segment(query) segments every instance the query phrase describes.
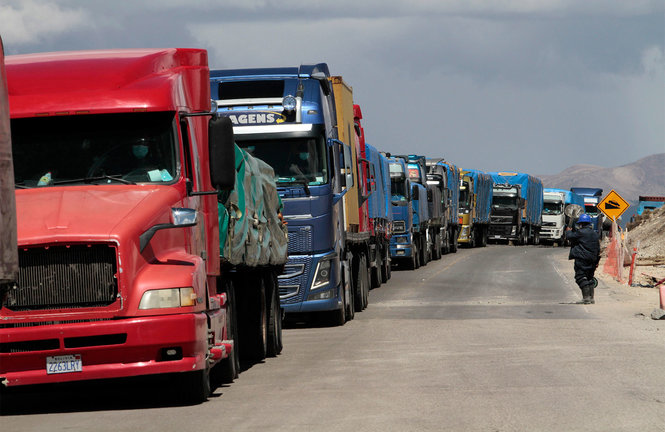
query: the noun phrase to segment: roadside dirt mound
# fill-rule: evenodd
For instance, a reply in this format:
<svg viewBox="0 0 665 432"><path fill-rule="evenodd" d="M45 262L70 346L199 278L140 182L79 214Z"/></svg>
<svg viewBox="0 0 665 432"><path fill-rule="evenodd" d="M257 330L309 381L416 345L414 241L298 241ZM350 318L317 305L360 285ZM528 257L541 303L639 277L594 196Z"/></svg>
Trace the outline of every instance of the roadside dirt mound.
<svg viewBox="0 0 665 432"><path fill-rule="evenodd" d="M637 257L633 280L634 284L645 286L653 286L656 282L665 278L665 206L642 215L635 223L628 227L627 236L627 250L632 254L633 248L637 246Z"/></svg>
<svg viewBox="0 0 665 432"><path fill-rule="evenodd" d="M660 259L665 260L665 206L642 215L639 220L639 226L628 226L628 245L631 250L639 241L638 254L641 259L645 259L650 258L655 260Z"/></svg>

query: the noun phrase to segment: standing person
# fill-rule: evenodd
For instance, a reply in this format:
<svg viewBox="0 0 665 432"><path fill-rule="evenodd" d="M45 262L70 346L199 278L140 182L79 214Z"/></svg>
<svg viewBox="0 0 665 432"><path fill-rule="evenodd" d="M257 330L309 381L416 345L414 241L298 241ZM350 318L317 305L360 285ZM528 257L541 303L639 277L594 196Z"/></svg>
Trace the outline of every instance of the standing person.
<svg viewBox="0 0 665 432"><path fill-rule="evenodd" d="M575 280L582 292L583 300L578 303L587 304L594 304L594 289L597 284L594 274L600 259L600 246L598 234L593 229L589 215L581 214L577 222L577 229L566 228L566 239L570 241L571 247L569 255L569 259L574 259Z"/></svg>

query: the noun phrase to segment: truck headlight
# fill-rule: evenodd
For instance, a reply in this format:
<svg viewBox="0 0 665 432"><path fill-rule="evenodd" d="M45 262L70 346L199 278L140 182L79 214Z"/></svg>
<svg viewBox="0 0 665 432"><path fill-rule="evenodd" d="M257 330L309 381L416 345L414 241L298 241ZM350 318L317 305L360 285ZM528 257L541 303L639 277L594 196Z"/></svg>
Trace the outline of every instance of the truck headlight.
<svg viewBox="0 0 665 432"><path fill-rule="evenodd" d="M192 287L187 287L183 288L175 288L151 290L146 291L143 295L139 305L140 310L167 308L195 306L197 302L197 295Z"/></svg>
<svg viewBox="0 0 665 432"><path fill-rule="evenodd" d="M331 270L331 264L332 260L331 258L320 260L317 266L314 279L311 288L313 290L322 287L329 283Z"/></svg>

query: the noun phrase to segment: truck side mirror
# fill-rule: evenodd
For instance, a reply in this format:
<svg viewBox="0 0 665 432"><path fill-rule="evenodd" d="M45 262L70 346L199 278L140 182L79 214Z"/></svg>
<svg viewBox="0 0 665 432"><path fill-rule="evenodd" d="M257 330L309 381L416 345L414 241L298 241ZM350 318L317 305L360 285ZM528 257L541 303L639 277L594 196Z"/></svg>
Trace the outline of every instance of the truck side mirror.
<svg viewBox="0 0 665 432"><path fill-rule="evenodd" d="M229 190L234 188L235 184L235 147L232 121L227 117L222 117L214 116L209 122L209 157L210 177L212 186L218 190Z"/></svg>

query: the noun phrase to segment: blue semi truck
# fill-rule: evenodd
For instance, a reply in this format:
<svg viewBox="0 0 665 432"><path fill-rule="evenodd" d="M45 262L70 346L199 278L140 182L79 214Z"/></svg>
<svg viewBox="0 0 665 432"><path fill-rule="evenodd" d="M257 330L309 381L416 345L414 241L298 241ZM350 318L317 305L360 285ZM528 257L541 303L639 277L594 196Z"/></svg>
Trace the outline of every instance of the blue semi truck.
<svg viewBox="0 0 665 432"><path fill-rule="evenodd" d="M604 216L602 212L598 209L598 205L602 199L603 189L599 188L579 187L571 187L570 191L583 197L585 211L590 217L593 228L598 234L601 240L603 237L603 228Z"/></svg>
<svg viewBox="0 0 665 432"><path fill-rule="evenodd" d="M460 200L459 217L461 228L458 240L460 244L470 247L483 247L487 245L488 240L493 194L493 184L492 177L488 174L479 170L469 169L461 170L460 179Z"/></svg>
<svg viewBox="0 0 665 432"><path fill-rule="evenodd" d="M441 254L453 253L457 252L460 227L458 216L460 205L460 171L458 167L442 158L426 160L427 171L427 181L428 187L438 192L431 194L430 206L439 207L438 216L432 217L432 225L439 241L434 240L434 256ZM441 252L436 252L437 247Z"/></svg>
<svg viewBox="0 0 665 432"><path fill-rule="evenodd" d="M525 173L509 172L490 172L493 182L493 194L489 236L489 240L513 242L520 245L529 244L540 244L540 230L542 223L543 191L542 180Z"/></svg>
<svg viewBox="0 0 665 432"><path fill-rule="evenodd" d="M390 254L390 240L392 236L393 214L391 202L391 188L389 164L387 157L372 145L365 143L365 157L369 161L371 186L372 192L369 197L369 212L372 242L376 249L376 266L372 268L372 286L377 287L386 282L391 277Z"/></svg>
<svg viewBox="0 0 665 432"><path fill-rule="evenodd" d="M419 183L412 182L409 174L408 159L403 157L388 157L391 183L391 200L393 215L393 233L390 244L391 261L399 266L404 265L411 270L422 266L427 255L427 224L429 218L426 187Z"/></svg>
<svg viewBox="0 0 665 432"><path fill-rule="evenodd" d="M279 288L282 307L287 314L314 313L327 315L333 325L341 325L353 316L357 302L367 298L354 281L366 281L361 272L368 272L367 257L363 251L368 239L362 238L360 247L354 250L349 243L354 233L347 233L345 222L345 195L355 187L356 200L358 183L354 143L340 141L336 102L331 74L326 63L295 67L254 69L216 70L210 72L212 96L217 101L218 115L227 116L232 120L237 143L251 154L267 162L274 169L279 193L284 206L283 216L288 225L288 260L283 274L279 276Z"/></svg>

